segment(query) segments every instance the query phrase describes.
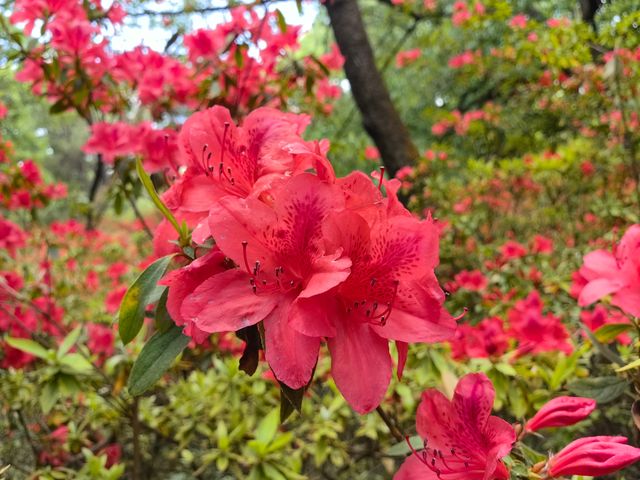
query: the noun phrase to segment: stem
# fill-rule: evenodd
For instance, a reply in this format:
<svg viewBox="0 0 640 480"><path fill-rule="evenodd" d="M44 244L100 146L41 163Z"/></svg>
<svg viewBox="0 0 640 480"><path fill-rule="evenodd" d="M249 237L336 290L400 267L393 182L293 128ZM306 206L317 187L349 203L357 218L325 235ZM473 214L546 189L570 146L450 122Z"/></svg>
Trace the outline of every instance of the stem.
<svg viewBox="0 0 640 480"><path fill-rule="evenodd" d="M133 479L137 480L141 479L141 461L140 438L139 440L140 432L140 426L138 414L139 398L135 397L131 407L131 423L133 431Z"/></svg>
<svg viewBox="0 0 640 480"><path fill-rule="evenodd" d="M150 228L144 219L136 204L135 200L131 197L130 193L124 189L124 193L126 198L135 214L135 215L140 222L147 236L151 239L153 239L153 234Z"/></svg>
<svg viewBox="0 0 640 480"><path fill-rule="evenodd" d="M376 407L376 411L379 415L388 428L391 434L396 440L400 442L404 441L405 437L398 427L397 427L395 423L384 411L381 406Z"/></svg>
<svg viewBox="0 0 640 480"><path fill-rule="evenodd" d="M15 411L18 418L20 424L24 431L24 433L32 451L34 458L34 464L38 466L39 453L37 448L33 442L30 433L23 416L22 412L23 411L19 409Z"/></svg>

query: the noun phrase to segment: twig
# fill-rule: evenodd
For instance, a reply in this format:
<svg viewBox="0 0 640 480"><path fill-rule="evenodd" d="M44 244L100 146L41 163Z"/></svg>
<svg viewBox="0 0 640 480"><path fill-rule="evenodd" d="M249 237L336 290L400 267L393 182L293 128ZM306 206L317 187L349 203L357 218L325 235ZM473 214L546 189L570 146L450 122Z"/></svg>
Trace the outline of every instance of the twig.
<svg viewBox="0 0 640 480"><path fill-rule="evenodd" d="M404 441L405 437L398 427L395 424L387 414L382 408L381 406L376 407L376 411L379 415L388 428L392 436L399 442Z"/></svg>
<svg viewBox="0 0 640 480"><path fill-rule="evenodd" d="M24 433L32 451L34 458L34 464L37 465L39 457L39 452L32 439L30 433L23 416L22 410L18 409L19 410L14 410L23 429Z"/></svg>

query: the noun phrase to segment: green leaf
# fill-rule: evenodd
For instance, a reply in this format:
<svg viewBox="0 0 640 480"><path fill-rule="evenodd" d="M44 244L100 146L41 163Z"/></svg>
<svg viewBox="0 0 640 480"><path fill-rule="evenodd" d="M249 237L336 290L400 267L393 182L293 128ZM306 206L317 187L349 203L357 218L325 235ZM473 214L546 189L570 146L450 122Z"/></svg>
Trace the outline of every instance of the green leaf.
<svg viewBox="0 0 640 480"><path fill-rule="evenodd" d="M124 344L129 343L137 335L141 328L143 323L145 310L148 305L159 300L166 287L157 284L164 274L174 255L171 255L161 258L150 265L143 271L128 289L122 301L119 312L119 334Z"/></svg>
<svg viewBox="0 0 640 480"><path fill-rule="evenodd" d="M93 369L93 365L85 358L81 355L77 353L72 353L65 356L61 359L60 363L70 368L74 371L80 373L85 373Z"/></svg>
<svg viewBox="0 0 640 480"><path fill-rule="evenodd" d="M389 448L385 451L385 455L399 457L403 457L411 453L411 450L407 442L408 441L402 441L395 444ZM419 450L424 448L423 441L419 435L416 435L409 438L411 445L415 450Z"/></svg>
<svg viewBox="0 0 640 480"><path fill-rule="evenodd" d="M275 11L277 19L277 23L280 30L284 35L287 31L287 25L285 17L279 9L276 9Z"/></svg>
<svg viewBox="0 0 640 480"><path fill-rule="evenodd" d="M57 381L49 381L43 385L39 398L39 402L42 410L45 414L49 413L57 401L59 397L60 393L57 385Z"/></svg>
<svg viewBox="0 0 640 480"><path fill-rule="evenodd" d="M32 340L28 339L19 338L5 337L5 341L12 347L37 357L43 359L48 359L48 353L46 349L36 342Z"/></svg>
<svg viewBox="0 0 640 480"><path fill-rule="evenodd" d="M278 409L274 409L261 421L256 430L255 434L255 438L258 443L264 446L268 445L274 438L278 428L279 422L279 413Z"/></svg>
<svg viewBox="0 0 640 480"><path fill-rule="evenodd" d="M64 339L60 345L58 349L57 354L58 358L60 358L67 354L76 342L81 332L81 327L79 326L72 330Z"/></svg>
<svg viewBox="0 0 640 480"><path fill-rule="evenodd" d="M161 332L167 332L174 323L171 317L168 312L166 305L169 289L165 289L157 304L154 317L155 321L155 329Z"/></svg>
<svg viewBox="0 0 640 480"><path fill-rule="evenodd" d="M597 329L594 333L597 340L603 343L608 343L612 341L617 338L621 334L633 330L633 325L626 323L611 323L603 325Z"/></svg>
<svg viewBox="0 0 640 480"><path fill-rule="evenodd" d="M49 109L49 113L52 114L56 114L61 113L67 110L70 106L66 98L62 98L53 104Z"/></svg>
<svg viewBox="0 0 640 480"><path fill-rule="evenodd" d="M157 193L150 177L145 171L141 160L139 157L136 161L136 171L142 183L154 204L158 208L165 218L169 221L180 236L180 244L185 245L189 243L187 238L185 238L185 232L183 231L175 218L168 208L167 208L159 197Z"/></svg>
<svg viewBox="0 0 640 480"><path fill-rule="evenodd" d="M131 371L128 382L128 388L130 393L135 396L139 395L155 384L169 367L170 367L174 360L184 349L188 344L191 339L183 334L181 328L174 325L165 332L157 332L147 343L142 350Z"/></svg>
<svg viewBox="0 0 640 480"><path fill-rule="evenodd" d="M579 396L591 398L595 400L600 404L607 403L614 400L624 393L628 388L628 384L626 380L613 376L607 376L605 377L587 378L576 380L567 384L567 389L572 393Z"/></svg>

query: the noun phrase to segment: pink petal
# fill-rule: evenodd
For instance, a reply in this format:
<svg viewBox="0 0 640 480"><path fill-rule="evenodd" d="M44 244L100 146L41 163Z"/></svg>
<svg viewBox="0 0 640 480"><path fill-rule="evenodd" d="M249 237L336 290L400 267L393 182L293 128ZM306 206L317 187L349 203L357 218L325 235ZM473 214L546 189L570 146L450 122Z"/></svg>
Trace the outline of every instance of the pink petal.
<svg viewBox="0 0 640 480"><path fill-rule="evenodd" d="M609 278L617 273L619 269L615 258L611 253L604 250L596 250L585 255L583 261L584 266L588 271L589 276L585 276L588 280L596 277L605 277Z"/></svg>
<svg viewBox="0 0 640 480"><path fill-rule="evenodd" d="M197 287L193 293L187 296L183 302L180 313L185 320L194 322L199 329L211 333L218 332L235 331L254 324L264 319L278 304L279 297L274 295L264 296L254 295L249 282L249 275L237 269L233 269L213 276Z"/></svg>
<svg viewBox="0 0 640 480"><path fill-rule="evenodd" d="M311 298L298 298L292 304L289 313L288 323L290 327L296 330L300 333L312 337L334 337L336 334L336 328L333 321L339 316L339 309L334 297L329 294L315 296Z"/></svg>
<svg viewBox="0 0 640 480"><path fill-rule="evenodd" d="M360 414L365 414L375 409L383 399L389 384L392 372L392 363L388 348L388 341L375 334L368 324L351 320L347 317L338 321L338 331L336 337L327 339L332 360L332 374L337 386L349 404Z"/></svg>
<svg viewBox="0 0 640 480"><path fill-rule="evenodd" d="M511 452L513 445L516 440L516 434L513 426L504 420L496 416L490 416L486 425L486 437L490 440L492 447L487 455L487 461L485 475L485 480L492 479L494 474L499 467L499 460L503 458Z"/></svg>
<svg viewBox="0 0 640 480"><path fill-rule="evenodd" d="M423 463L415 454L411 454L403 463L398 472L394 475L393 480L438 480L438 476Z"/></svg>
<svg viewBox="0 0 640 480"><path fill-rule="evenodd" d="M352 263L350 259L343 257L337 259L338 255L325 255L315 260L313 264L313 273L304 288L300 295L301 298L308 298L328 291L346 280L351 272L350 268Z"/></svg>
<svg viewBox="0 0 640 480"><path fill-rule="evenodd" d="M292 298L281 298L280 302L264 321L265 337L265 356L276 377L291 388L296 389L302 388L310 382L315 365L317 361L320 345L320 339L303 335L289 326L287 320Z"/></svg>
<svg viewBox="0 0 640 480"><path fill-rule="evenodd" d="M620 281L607 278L599 278L589 282L582 290L579 297L579 305L584 306L588 305L618 290L623 286Z"/></svg>
<svg viewBox="0 0 640 480"><path fill-rule="evenodd" d="M180 199L180 209L189 212L199 212L207 215L213 203L226 194L223 190L219 189L210 177L201 174L186 178L182 183L182 187Z"/></svg>
<svg viewBox="0 0 640 480"><path fill-rule="evenodd" d="M185 321L182 316L180 311L183 303L186 297L195 291L197 287L211 277L225 271L224 261L226 257L218 250L213 250L212 252L197 259L185 267L168 272L165 276L159 283L169 287L167 302L167 310L174 321L177 325L184 325Z"/></svg>
<svg viewBox="0 0 640 480"><path fill-rule="evenodd" d="M449 451L446 446L450 444L450 436L456 424L456 415L454 411L450 400L441 392L436 389L430 389L423 392L419 406L416 415L416 425L417 431L421 438L428 440L429 447Z"/></svg>
<svg viewBox="0 0 640 480"><path fill-rule="evenodd" d="M627 313L636 317L640 317L640 285L636 285L635 287L627 287L619 291L613 296L612 303Z"/></svg>
<svg viewBox="0 0 640 480"><path fill-rule="evenodd" d="M275 212L264 203L254 199L242 199L229 196L221 199L217 204L218 208L214 208L209 216L209 225L211 233L220 249L236 263L242 270L246 270L244 259L245 253L243 242L247 242L246 252L250 270L254 267L255 262L259 261L263 269L272 270L275 266L272 259L274 250L269 249L269 236L272 232L276 219Z"/></svg>
<svg viewBox="0 0 640 480"><path fill-rule="evenodd" d="M444 294L440 288L434 275L431 273L419 281L411 282L407 285L401 285L398 291L397 297L390 314L384 326L377 326L373 327L378 335L387 338L411 343L416 342L426 342L431 343L450 340L455 336L456 322L443 308Z"/></svg>
<svg viewBox="0 0 640 480"><path fill-rule="evenodd" d="M495 396L495 391L491 382L484 374L468 374L461 379L458 384L454 393L453 404L459 418L463 424L469 425L473 425L480 430L484 429L491 414L492 409Z"/></svg>

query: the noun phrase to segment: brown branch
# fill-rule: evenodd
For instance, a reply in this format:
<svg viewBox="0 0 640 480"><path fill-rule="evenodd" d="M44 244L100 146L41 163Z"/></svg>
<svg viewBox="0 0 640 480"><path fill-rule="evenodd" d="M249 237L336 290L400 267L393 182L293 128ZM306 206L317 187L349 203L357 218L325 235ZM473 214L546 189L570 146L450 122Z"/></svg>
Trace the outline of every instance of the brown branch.
<svg viewBox="0 0 640 480"><path fill-rule="evenodd" d="M353 96L361 114L364 128L376 144L389 175L393 177L400 168L414 164L419 155L417 150L410 137L409 131L402 121L392 102L379 70L376 66L374 55L363 23L361 13L356 0L328 0L326 6L336 41L345 60L344 69L351 86Z"/></svg>
<svg viewBox="0 0 640 480"><path fill-rule="evenodd" d="M392 420L382 408L381 406L376 407L376 411L379 415L388 428L392 436L399 442L403 441L405 440L405 436L396 425Z"/></svg>

